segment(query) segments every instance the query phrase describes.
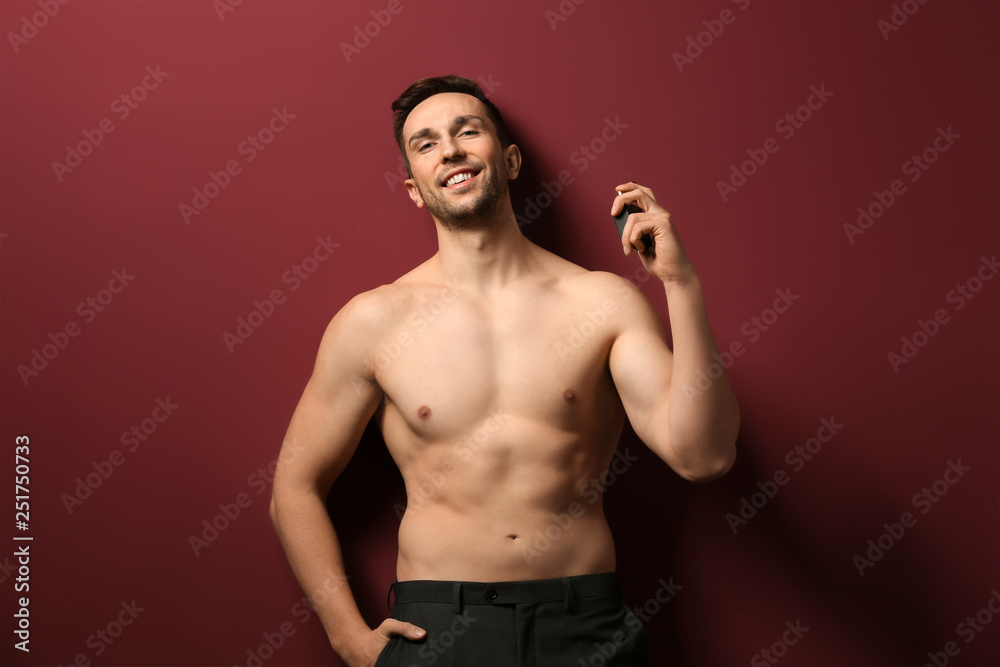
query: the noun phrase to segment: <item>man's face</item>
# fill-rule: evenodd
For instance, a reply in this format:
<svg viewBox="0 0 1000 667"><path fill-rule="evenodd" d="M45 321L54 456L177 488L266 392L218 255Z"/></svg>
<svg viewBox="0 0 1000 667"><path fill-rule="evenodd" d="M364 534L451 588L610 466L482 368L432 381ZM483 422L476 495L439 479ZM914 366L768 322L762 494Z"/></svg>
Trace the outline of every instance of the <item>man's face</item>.
<svg viewBox="0 0 1000 667"><path fill-rule="evenodd" d="M419 207L425 205L434 218L448 229L475 229L489 226L501 211L501 204L508 191L507 179L516 177L520 161L508 159L517 148L512 146L506 151L502 150L494 128L481 101L470 95L459 93L442 93L430 97L416 106L409 114L403 128L404 147L411 167L412 177L405 182L410 197Z"/></svg>

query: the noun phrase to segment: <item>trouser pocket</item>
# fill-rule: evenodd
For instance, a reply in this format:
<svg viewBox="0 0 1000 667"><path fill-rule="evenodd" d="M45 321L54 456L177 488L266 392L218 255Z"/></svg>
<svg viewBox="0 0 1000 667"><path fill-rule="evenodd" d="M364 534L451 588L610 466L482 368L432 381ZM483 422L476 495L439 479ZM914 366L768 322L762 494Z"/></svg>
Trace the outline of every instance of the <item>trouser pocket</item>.
<svg viewBox="0 0 1000 667"><path fill-rule="evenodd" d="M386 667L390 664L388 661L389 655L394 646L400 639L400 637L395 636L390 638L388 643L384 646L375 663L374 667Z"/></svg>

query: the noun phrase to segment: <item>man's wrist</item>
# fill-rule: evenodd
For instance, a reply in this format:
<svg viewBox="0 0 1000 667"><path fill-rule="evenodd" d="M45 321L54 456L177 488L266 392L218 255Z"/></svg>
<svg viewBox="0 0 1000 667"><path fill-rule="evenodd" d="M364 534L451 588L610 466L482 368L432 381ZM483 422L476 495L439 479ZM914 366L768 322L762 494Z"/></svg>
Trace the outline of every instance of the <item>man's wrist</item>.
<svg viewBox="0 0 1000 667"><path fill-rule="evenodd" d="M364 651L365 646L360 635L355 635L348 641L334 642L329 636L331 646L341 659L350 666L356 665L365 664L367 657Z"/></svg>
<svg viewBox="0 0 1000 667"><path fill-rule="evenodd" d="M674 292L698 290L701 286L700 279L692 267L675 275L665 277L661 279L668 296Z"/></svg>

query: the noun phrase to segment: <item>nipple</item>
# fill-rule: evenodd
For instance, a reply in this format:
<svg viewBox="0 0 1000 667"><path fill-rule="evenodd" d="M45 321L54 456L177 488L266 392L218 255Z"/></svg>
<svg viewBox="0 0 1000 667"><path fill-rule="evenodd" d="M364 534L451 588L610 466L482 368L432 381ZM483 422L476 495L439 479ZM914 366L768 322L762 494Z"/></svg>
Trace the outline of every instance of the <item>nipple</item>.
<svg viewBox="0 0 1000 667"><path fill-rule="evenodd" d="M563 398L565 402L571 404L576 402L577 397L575 393L572 389L567 389L563 394Z"/></svg>
<svg viewBox="0 0 1000 667"><path fill-rule="evenodd" d="M417 412L420 419L424 420L428 420L431 415L431 410L428 406L424 405L419 408Z"/></svg>

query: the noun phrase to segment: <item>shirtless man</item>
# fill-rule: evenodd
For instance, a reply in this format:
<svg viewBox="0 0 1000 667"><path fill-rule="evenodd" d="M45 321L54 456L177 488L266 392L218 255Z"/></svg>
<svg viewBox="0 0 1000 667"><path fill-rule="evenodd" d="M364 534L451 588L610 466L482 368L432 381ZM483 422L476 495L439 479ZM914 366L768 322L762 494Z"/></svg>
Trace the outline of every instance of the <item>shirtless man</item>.
<svg viewBox="0 0 1000 667"><path fill-rule="evenodd" d="M617 590L615 550L602 505L581 495L589 481L609 470L626 415L641 441L683 478L700 483L724 475L734 462L740 411L725 374L705 389L695 389L699 370L708 368L718 350L709 325L700 283L668 215L648 188L632 183L616 184L611 213L635 203L645 212L629 216L622 240L623 254L637 253L646 270L663 283L675 348L668 348L660 318L640 291L621 276L583 269L531 243L519 232L507 186L518 174L522 156L508 137L499 113L472 80L451 76L416 81L393 105L397 140L411 176L405 183L413 203L430 211L437 233L439 252L394 282L356 296L333 317L321 341L316 363L285 436L274 481L271 515L297 579L315 607L335 651L350 667L536 665L542 667L645 664L646 635ZM326 494L349 461L370 418L375 418L404 480L408 505L398 532L399 547L392 614L372 630L363 619L348 584L338 540L325 507ZM653 253L642 247L644 233L653 238Z"/></svg>

